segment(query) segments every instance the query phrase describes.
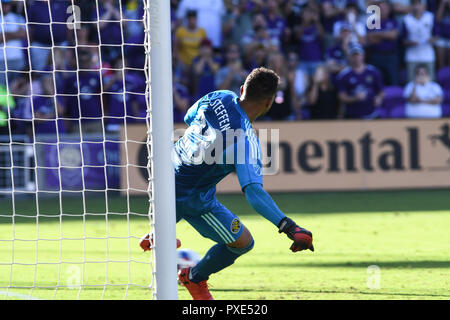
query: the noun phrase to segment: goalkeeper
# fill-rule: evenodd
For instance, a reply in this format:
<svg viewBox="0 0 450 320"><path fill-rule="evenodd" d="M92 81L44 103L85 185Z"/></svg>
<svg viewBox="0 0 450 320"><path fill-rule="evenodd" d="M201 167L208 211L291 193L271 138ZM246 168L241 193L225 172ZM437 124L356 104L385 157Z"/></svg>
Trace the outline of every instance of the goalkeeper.
<svg viewBox="0 0 450 320"><path fill-rule="evenodd" d="M257 68L250 73L241 89L241 97L230 91L216 91L208 94L191 106L184 119L189 126L184 135L175 144L174 160L176 181L176 200L177 222L184 219L190 224L203 236L216 242L196 266L180 270L178 276L181 283L188 289L194 300L212 300L207 283L209 276L233 264L237 258L251 250L255 243L249 231L241 222L238 217L221 204L215 197L216 184L231 172L236 172L241 187L250 205L260 214L275 225L280 233L285 233L293 242L290 248L293 252L309 249L313 251L311 232L298 226L279 209L270 196L263 188L261 154L259 141L254 132L251 124L254 120L268 112L272 106L279 82L279 76L271 70L264 68ZM207 155L214 157L217 161L208 160ZM220 153L218 145L223 147Z"/></svg>

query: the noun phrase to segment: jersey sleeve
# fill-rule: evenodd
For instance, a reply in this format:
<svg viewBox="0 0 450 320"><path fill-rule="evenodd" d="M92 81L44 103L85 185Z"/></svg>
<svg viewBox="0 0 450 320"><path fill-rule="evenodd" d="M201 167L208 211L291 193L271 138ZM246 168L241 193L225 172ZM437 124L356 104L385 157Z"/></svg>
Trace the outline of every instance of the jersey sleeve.
<svg viewBox="0 0 450 320"><path fill-rule="evenodd" d="M261 153L259 142L253 131L246 130L243 136L238 137L238 141L235 145L235 167L237 176L242 190L249 184L256 183L263 184Z"/></svg>
<svg viewBox="0 0 450 320"><path fill-rule="evenodd" d="M184 122L189 126L195 118L197 114L199 106L199 100L190 107L186 113L185 117L184 118Z"/></svg>

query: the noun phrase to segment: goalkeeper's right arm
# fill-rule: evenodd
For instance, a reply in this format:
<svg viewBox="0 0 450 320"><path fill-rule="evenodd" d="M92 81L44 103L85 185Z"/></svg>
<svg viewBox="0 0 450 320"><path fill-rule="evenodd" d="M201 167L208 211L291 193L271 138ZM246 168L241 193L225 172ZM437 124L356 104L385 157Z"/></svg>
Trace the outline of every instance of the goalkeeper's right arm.
<svg viewBox="0 0 450 320"><path fill-rule="evenodd" d="M312 244L312 233L309 231L296 225L294 221L289 218L280 210L271 197L263 188L261 184L257 183L251 183L244 188L244 192L249 203L253 208L256 211L265 218L273 223L278 228L280 233L282 232L286 234L288 238L294 241L290 249L295 252L307 249L314 251L314 248Z"/></svg>

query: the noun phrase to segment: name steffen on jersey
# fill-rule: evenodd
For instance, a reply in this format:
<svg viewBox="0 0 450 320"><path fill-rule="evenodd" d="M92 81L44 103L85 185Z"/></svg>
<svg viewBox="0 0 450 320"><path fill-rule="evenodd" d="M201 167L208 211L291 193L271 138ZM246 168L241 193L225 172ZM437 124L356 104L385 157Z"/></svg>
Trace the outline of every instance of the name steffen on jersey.
<svg viewBox="0 0 450 320"><path fill-rule="evenodd" d="M217 98L219 99L214 99L210 105L218 118L217 118L219 122L219 128L221 132L231 128L230 125L230 121L228 113L225 107L222 102L221 98Z"/></svg>

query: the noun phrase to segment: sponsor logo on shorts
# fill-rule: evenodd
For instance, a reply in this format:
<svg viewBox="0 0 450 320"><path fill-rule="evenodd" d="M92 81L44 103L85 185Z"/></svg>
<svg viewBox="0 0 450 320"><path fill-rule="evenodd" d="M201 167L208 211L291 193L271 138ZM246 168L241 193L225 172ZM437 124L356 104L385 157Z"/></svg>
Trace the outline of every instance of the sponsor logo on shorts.
<svg viewBox="0 0 450 320"><path fill-rule="evenodd" d="M232 221L231 226L231 232L235 234L238 233L241 227L241 223L239 219L236 218Z"/></svg>

